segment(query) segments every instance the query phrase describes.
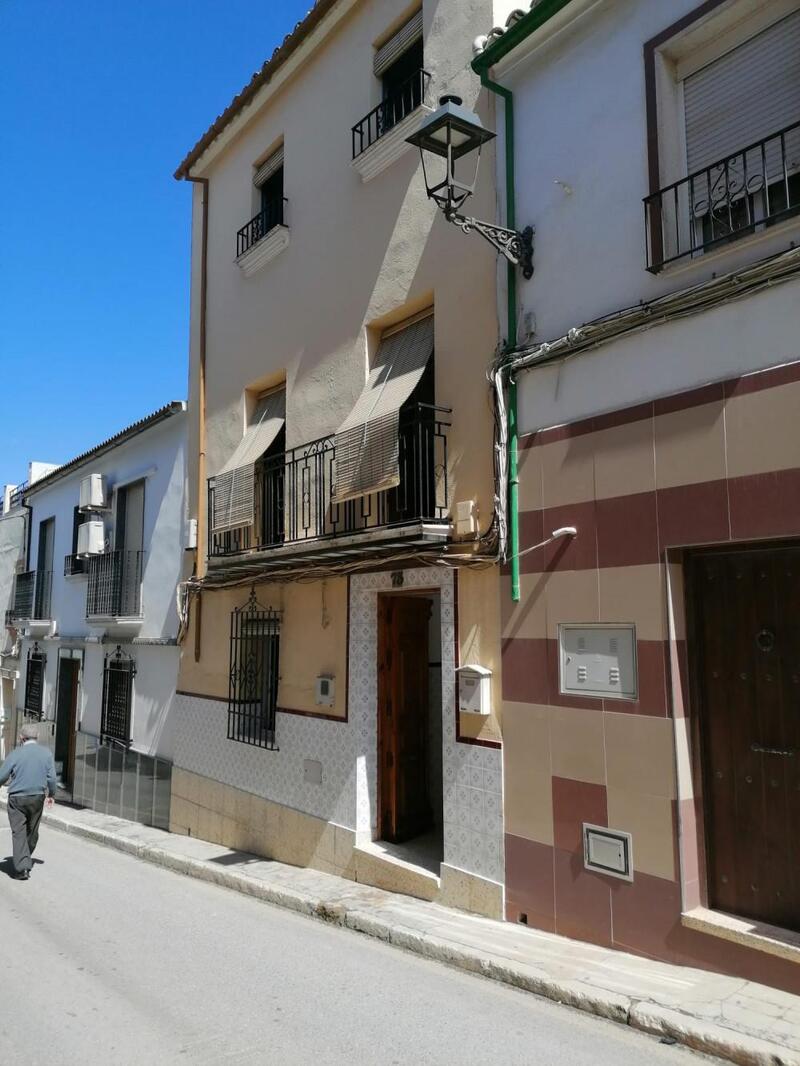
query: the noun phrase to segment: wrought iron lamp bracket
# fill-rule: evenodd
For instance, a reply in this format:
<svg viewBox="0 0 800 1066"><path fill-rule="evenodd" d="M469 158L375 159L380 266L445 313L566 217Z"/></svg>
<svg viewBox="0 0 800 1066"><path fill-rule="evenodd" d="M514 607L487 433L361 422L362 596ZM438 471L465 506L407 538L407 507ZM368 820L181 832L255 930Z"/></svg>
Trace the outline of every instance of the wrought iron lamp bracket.
<svg viewBox="0 0 800 1066"><path fill-rule="evenodd" d="M533 244L534 228L530 225L520 232L490 224L472 217L465 216L458 212L445 210L445 216L448 221L458 226L464 233L477 232L503 255L512 264L521 268L524 278L528 281L533 275Z"/></svg>

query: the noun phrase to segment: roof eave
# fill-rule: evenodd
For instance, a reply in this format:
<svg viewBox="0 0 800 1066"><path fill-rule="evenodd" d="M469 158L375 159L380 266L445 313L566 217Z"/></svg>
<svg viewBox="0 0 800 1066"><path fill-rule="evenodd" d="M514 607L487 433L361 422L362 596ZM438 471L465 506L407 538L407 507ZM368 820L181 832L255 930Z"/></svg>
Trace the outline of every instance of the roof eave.
<svg viewBox="0 0 800 1066"><path fill-rule="evenodd" d="M541 1L501 36L473 59L472 68L478 74L484 73L497 64L520 44L569 4L572 0L539 0Z"/></svg>
<svg viewBox="0 0 800 1066"><path fill-rule="evenodd" d="M23 502L27 502L28 498L40 490L68 476L88 462L106 453L173 416L186 411L187 406L185 401L172 401L161 408L92 448L69 461L28 487L23 496Z"/></svg>

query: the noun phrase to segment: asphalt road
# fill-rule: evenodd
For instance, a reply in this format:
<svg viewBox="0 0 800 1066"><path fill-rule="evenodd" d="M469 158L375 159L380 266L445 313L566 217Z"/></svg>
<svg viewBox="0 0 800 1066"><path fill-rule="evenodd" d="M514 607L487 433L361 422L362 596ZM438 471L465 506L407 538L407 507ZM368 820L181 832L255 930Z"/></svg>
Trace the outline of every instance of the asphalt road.
<svg viewBox="0 0 800 1066"><path fill-rule="evenodd" d="M0 867L0 951L3 963L0 997L0 1062L24 1066L66 1066L176 1064L265 1064L463 1066L641 1066L691 1065L710 1060L636 1032L412 956L349 931L325 925L44 827L31 881L15 882ZM10 854L10 834L0 813L0 857Z"/></svg>

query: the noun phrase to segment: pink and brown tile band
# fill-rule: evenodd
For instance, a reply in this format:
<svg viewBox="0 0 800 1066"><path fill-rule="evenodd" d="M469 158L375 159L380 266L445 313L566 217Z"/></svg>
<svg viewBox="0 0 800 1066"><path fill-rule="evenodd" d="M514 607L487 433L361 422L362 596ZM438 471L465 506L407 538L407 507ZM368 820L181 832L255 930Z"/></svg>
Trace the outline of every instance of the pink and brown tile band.
<svg viewBox="0 0 800 1066"><path fill-rule="evenodd" d="M695 721L690 698L690 661L684 603L683 548L800 536L800 363L793 363L526 437L520 459L521 547L543 540L553 528L574 524L579 534L524 557L520 604L502 603L507 916L550 931L663 959L710 968L800 992L800 966L681 925L681 912L704 903L704 828ZM562 696L559 690L558 623L636 623L639 692L635 701ZM584 821L632 832L634 876L632 883L584 870L581 831Z"/></svg>

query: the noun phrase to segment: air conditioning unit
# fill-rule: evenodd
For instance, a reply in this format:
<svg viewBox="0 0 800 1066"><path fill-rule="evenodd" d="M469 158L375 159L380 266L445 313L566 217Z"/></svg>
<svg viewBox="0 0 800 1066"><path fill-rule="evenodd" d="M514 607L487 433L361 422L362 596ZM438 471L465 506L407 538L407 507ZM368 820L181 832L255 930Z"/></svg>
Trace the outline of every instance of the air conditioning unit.
<svg viewBox="0 0 800 1066"><path fill-rule="evenodd" d="M86 521L78 527L77 554L80 557L102 554L105 548L105 531L104 522L100 520Z"/></svg>
<svg viewBox="0 0 800 1066"><path fill-rule="evenodd" d="M104 510L107 506L107 489L105 476L100 474L91 474L80 481L79 506L80 511Z"/></svg>

